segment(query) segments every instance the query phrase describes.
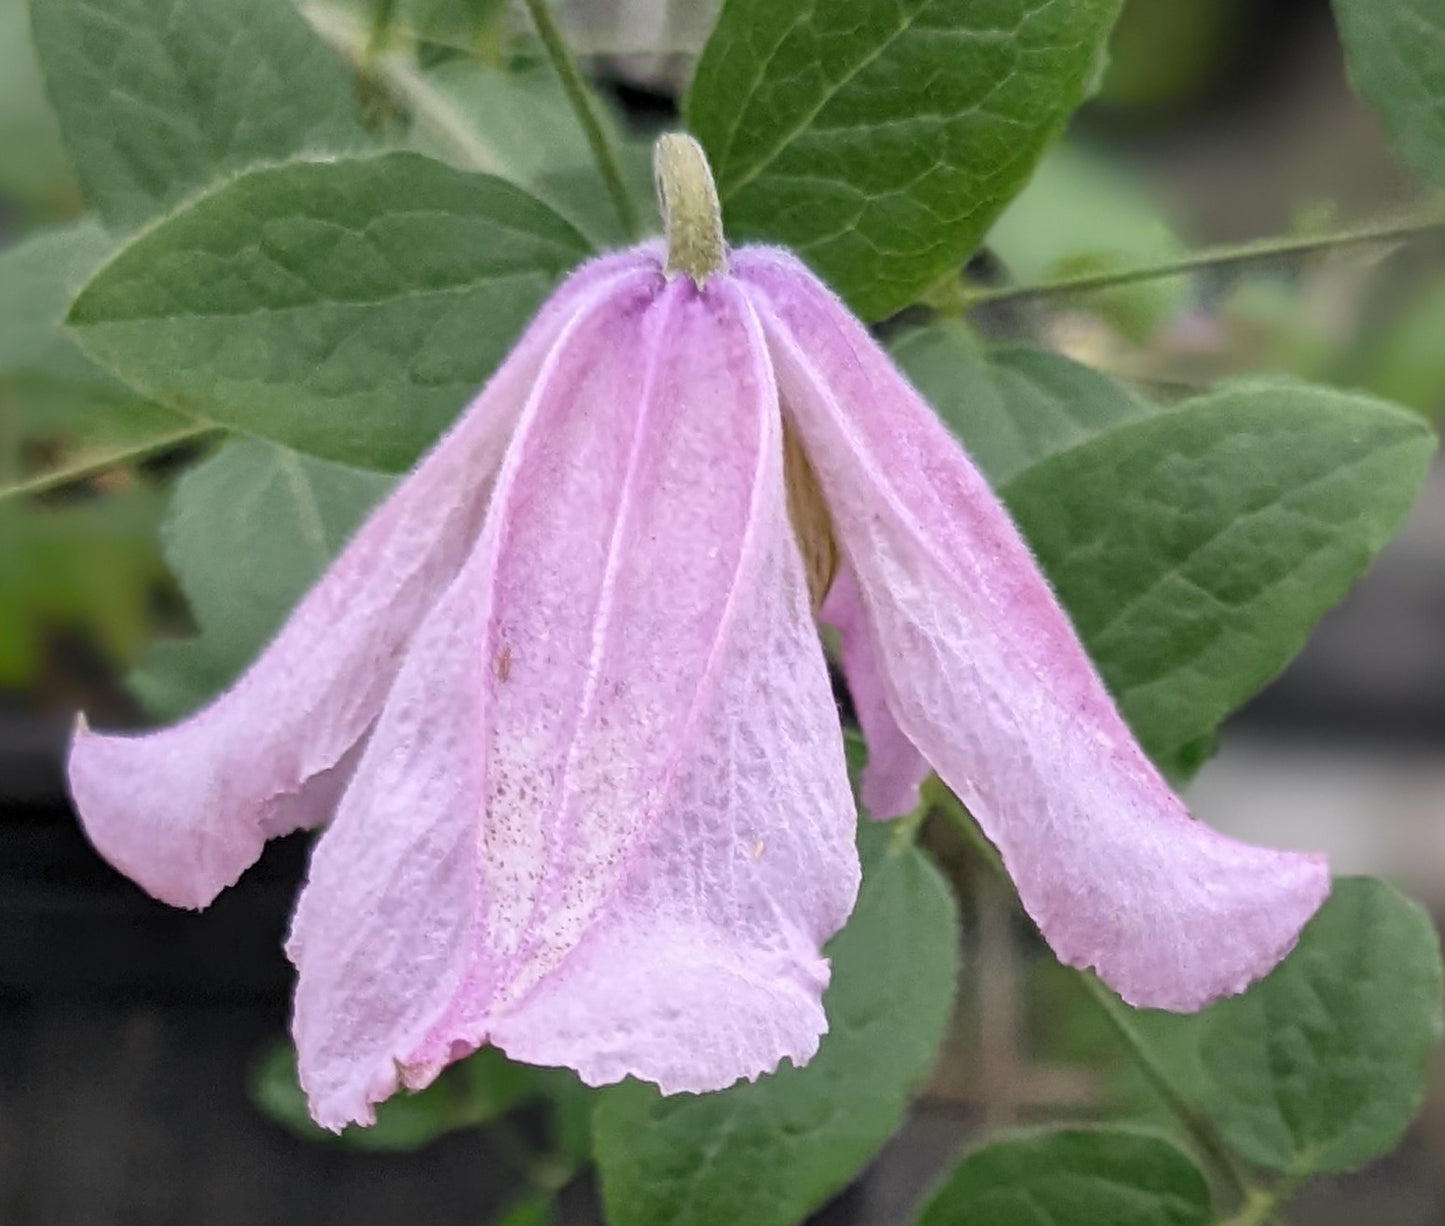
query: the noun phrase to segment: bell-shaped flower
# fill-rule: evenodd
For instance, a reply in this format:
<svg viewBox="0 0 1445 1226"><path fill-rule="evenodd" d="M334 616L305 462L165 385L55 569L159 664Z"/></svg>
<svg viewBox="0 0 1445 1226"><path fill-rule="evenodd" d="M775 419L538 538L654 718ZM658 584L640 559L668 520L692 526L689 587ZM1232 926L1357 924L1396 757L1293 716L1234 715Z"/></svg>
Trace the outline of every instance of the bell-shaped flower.
<svg viewBox="0 0 1445 1226"><path fill-rule="evenodd" d="M1195 822L1136 745L1020 535L978 471L855 319L792 255L769 248L724 249L710 180L696 144L679 136L660 143L659 178L669 239L588 263L561 286L453 429L371 516L248 672L199 715L147 736L75 735L68 773L87 834L110 861L163 901L202 908L256 860L266 839L323 823L287 948L298 970L294 1025L302 1080L319 1123L370 1122L374 1104L488 1042L523 1062L570 1066L595 1085L635 1074L669 1091L709 1091L812 1056L825 1029L826 942L848 918L860 878L841 731L813 611L832 626L870 751L863 798L879 818L909 811L930 767L960 796L996 845L1028 911L1063 961L1096 971L1131 1003L1186 1011L1245 986L1280 960L1329 889L1321 859L1236 843Z"/></svg>

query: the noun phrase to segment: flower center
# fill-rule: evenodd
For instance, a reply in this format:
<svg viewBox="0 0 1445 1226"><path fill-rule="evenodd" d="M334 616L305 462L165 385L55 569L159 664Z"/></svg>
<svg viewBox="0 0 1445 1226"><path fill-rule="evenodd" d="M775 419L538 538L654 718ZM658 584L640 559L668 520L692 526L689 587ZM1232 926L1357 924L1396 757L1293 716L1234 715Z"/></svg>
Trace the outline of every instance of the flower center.
<svg viewBox="0 0 1445 1226"><path fill-rule="evenodd" d="M788 513L805 567L812 607L815 612L820 608L835 578L839 559L828 510L811 465L793 428L785 422L783 429L784 473Z"/></svg>
<svg viewBox="0 0 1445 1226"><path fill-rule="evenodd" d="M686 272L701 289L710 275L722 271L726 258L719 202L714 181L702 147L694 138L685 134L675 133L662 135L654 146L654 175L660 211L663 219L667 253L664 271L670 276Z"/></svg>

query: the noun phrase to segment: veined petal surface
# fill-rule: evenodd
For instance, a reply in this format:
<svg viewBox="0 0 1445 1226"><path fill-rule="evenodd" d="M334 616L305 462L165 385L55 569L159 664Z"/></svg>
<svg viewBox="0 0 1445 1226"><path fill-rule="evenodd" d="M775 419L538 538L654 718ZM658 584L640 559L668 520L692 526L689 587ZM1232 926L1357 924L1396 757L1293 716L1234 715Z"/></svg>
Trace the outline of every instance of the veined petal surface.
<svg viewBox="0 0 1445 1226"><path fill-rule="evenodd" d="M890 709L871 631L853 573L846 565L841 567L819 612L819 620L833 627L839 635L839 657L868 752L859 794L866 812L875 819L891 819L911 813L920 802L919 788L931 769L917 748L900 729Z"/></svg>
<svg viewBox="0 0 1445 1226"><path fill-rule="evenodd" d="M1278 963L1329 891L1328 869L1321 857L1256 848L1224 837L1193 820L1135 743L1026 546L984 479L867 333L793 256L764 248L735 253L733 265L764 325L782 397L823 489L844 559L855 575L879 655L889 707L903 731L968 806L999 850L1028 911L1062 961L1091 968L1132 1004L1187 1012L1246 986Z"/></svg>
<svg viewBox="0 0 1445 1226"><path fill-rule="evenodd" d="M562 339L542 374L505 459L478 547L416 637L338 816L317 847L288 948L299 970L295 1028L303 1084L322 1125L362 1120L399 1084L424 1085L449 1061L489 1040L521 1060L570 1065L595 1084L635 1074L672 1089L710 1090L810 1055L825 1024L820 1002L828 971L819 947L845 921L858 887L853 818L839 729L796 544L786 524L776 392L760 334L734 286L719 277L704 292L656 273L649 284L617 291L607 308Z"/></svg>
<svg viewBox="0 0 1445 1226"><path fill-rule="evenodd" d="M142 735L101 735L79 725L68 764L70 789L86 832L101 854L156 897L177 906L204 907L257 859L266 839L327 820L350 777L361 743L378 715L408 642L431 605L457 573L481 527L495 469L543 360L565 324L606 286L646 263L634 252L585 265L552 297L506 361L447 435L373 513L248 671L224 694L198 714L172 727Z"/></svg>

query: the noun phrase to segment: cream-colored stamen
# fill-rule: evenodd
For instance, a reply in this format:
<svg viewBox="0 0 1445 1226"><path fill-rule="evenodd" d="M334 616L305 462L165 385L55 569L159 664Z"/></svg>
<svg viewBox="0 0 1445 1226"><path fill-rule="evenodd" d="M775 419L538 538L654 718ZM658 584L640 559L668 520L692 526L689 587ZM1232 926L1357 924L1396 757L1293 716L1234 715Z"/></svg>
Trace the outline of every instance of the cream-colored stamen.
<svg viewBox="0 0 1445 1226"><path fill-rule="evenodd" d="M665 272L670 276L686 272L701 289L710 275L722 271L726 257L719 202L714 181L702 146L693 138L681 132L660 136L654 147L654 175L660 211L663 219L667 253Z"/></svg>

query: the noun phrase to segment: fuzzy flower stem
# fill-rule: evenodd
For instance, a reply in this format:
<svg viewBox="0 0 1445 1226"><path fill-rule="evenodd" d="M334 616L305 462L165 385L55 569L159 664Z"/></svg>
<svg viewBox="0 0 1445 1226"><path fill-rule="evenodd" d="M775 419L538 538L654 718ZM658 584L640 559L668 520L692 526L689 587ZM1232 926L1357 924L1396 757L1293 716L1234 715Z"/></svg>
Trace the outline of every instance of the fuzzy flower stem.
<svg viewBox="0 0 1445 1226"><path fill-rule="evenodd" d="M654 172L659 206L664 222L667 251L665 270L668 276L686 272L700 288L708 277L724 269L725 251L719 202L714 181L703 149L695 139L685 134L674 133L659 137L654 150Z"/></svg>
<svg viewBox="0 0 1445 1226"><path fill-rule="evenodd" d="M526 0L527 7L548 58L558 76L585 135L625 236L630 241L638 235L638 220L635 207L624 183L617 155L597 114L580 70L549 10L545 0Z"/></svg>

